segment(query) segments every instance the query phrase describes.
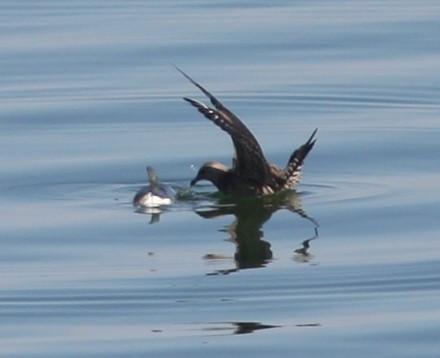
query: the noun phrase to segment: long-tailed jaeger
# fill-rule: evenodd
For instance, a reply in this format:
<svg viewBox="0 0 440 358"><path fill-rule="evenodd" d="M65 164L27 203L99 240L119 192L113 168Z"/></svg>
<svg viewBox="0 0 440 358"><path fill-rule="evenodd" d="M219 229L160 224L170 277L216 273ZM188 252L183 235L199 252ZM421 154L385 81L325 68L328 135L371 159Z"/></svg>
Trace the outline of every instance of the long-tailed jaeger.
<svg viewBox="0 0 440 358"><path fill-rule="evenodd" d="M204 116L230 135L235 149L235 156L231 169L216 161L207 162L201 167L196 176L191 182L191 187L201 180L207 180L212 182L222 194L234 196L257 196L271 194L296 187L300 179L301 171L304 160L315 144L315 135L318 129L314 130L309 139L292 153L285 168L281 168L268 163L259 144L254 136L241 120L228 109L214 96L198 83L177 67L176 69L208 97L214 108L209 107L203 103L186 97L183 99L198 109Z"/></svg>

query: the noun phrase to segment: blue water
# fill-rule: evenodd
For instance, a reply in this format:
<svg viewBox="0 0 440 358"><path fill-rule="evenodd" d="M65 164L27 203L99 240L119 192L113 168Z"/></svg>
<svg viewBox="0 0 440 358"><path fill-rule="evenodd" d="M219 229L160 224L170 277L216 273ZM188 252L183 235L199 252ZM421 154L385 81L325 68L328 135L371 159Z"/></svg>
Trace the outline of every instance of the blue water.
<svg viewBox="0 0 440 358"><path fill-rule="evenodd" d="M223 357L227 356L278 357L438 357L440 322L440 41L440 4L436 1L273 1L265 5L257 2L143 1L2 1L0 8L0 357ZM306 140L314 128L319 128L316 145L306 161L301 185L280 202L220 203L211 184L202 184L160 214L137 213L130 203L135 193L146 181L145 166L154 166L164 183L184 189L204 161L214 159L229 164L233 151L229 137L180 99L185 96L203 100L203 95L173 68L175 63L215 94L250 127L271 161L283 166L294 149Z"/></svg>

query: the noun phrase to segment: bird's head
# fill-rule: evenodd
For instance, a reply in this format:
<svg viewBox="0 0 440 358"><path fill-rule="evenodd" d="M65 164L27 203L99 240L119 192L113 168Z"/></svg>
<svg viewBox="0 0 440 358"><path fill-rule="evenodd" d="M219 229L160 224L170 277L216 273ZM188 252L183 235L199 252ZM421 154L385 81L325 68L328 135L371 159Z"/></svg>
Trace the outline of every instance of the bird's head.
<svg viewBox="0 0 440 358"><path fill-rule="evenodd" d="M198 182L202 180L207 180L211 182L223 193L226 189L227 182L226 179L226 175L228 172L228 168L224 165L218 162L211 161L206 163L201 167L196 176L192 181L191 179L190 185L193 186Z"/></svg>

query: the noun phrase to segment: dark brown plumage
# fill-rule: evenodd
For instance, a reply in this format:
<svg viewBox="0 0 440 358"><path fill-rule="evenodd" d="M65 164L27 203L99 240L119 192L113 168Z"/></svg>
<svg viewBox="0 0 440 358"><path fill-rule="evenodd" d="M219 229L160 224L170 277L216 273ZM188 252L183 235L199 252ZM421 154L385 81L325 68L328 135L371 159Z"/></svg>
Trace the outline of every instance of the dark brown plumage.
<svg viewBox="0 0 440 358"><path fill-rule="evenodd" d="M233 165L230 169L218 162L213 161L205 163L201 168L195 178L191 182L191 186L202 180L209 180L217 187L219 191L227 195L242 196L252 196L270 194L292 188L299 182L303 162L315 143L314 137L318 129L315 129L309 139L292 153L287 165L284 169L268 163L259 144L253 135L240 119L229 110L216 98L209 92L180 69L176 67L178 71L205 94L210 100L214 108L209 107L203 103L189 98L183 98L200 111L204 116L230 135L235 148L236 155L233 161Z"/></svg>

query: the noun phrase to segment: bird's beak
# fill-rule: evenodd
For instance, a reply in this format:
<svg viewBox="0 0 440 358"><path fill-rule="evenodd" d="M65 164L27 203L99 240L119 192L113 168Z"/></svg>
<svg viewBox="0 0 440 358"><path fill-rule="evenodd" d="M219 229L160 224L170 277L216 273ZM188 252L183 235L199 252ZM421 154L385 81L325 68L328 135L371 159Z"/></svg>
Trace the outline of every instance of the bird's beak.
<svg viewBox="0 0 440 358"><path fill-rule="evenodd" d="M193 180L191 180L190 185L191 187L195 185L200 179L201 181L200 174L201 173L197 173L197 174Z"/></svg>
<svg viewBox="0 0 440 358"><path fill-rule="evenodd" d="M195 185L198 181L198 177L195 177L192 181L191 179L190 185L191 187Z"/></svg>

